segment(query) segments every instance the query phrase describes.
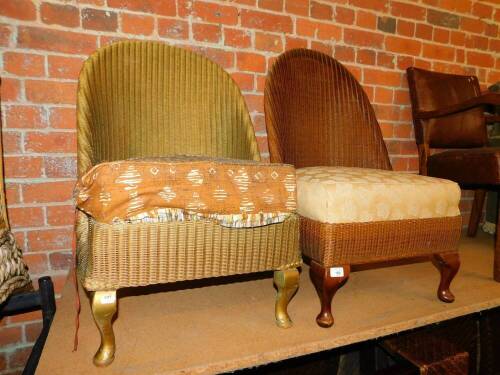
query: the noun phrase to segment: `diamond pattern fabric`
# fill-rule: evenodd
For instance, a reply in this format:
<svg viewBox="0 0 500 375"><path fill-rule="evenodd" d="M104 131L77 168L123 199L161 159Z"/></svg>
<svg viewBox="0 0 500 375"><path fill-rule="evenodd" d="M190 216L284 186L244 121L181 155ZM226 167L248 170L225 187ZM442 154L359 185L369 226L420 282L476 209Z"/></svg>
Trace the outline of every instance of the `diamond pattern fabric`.
<svg viewBox="0 0 500 375"><path fill-rule="evenodd" d="M137 159L102 163L89 170L77 183L76 194L77 206L98 221L107 223L122 222L214 219L223 225L238 227L250 227L283 221L288 215L296 211L296 200L295 169L289 165L260 163L261 162L186 156L161 158Z"/></svg>
<svg viewBox="0 0 500 375"><path fill-rule="evenodd" d="M309 167L297 169L297 209L299 214L310 219L326 223L344 223L451 217L460 215L459 207L460 195L460 190L458 185L452 181L407 173L402 173L386 170L363 168L335 167Z"/></svg>

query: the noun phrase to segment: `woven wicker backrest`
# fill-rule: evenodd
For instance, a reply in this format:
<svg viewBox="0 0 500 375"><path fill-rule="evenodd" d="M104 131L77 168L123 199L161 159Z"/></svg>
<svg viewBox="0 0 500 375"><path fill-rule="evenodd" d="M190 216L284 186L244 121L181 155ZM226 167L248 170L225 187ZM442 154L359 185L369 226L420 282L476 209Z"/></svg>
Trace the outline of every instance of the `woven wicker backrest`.
<svg viewBox="0 0 500 375"><path fill-rule="evenodd" d="M202 56L190 51L157 42L143 41L124 41L102 48L91 55L85 63L80 74L77 101L78 159L78 172L79 176L99 162L139 157L152 157L184 154L259 160L259 153L250 117L243 98L235 82L221 67Z"/></svg>
<svg viewBox="0 0 500 375"><path fill-rule="evenodd" d="M295 49L282 54L276 61L267 78L265 92L265 109L271 161L290 163L298 168L312 166L337 166L391 169L386 147L372 107L365 93L354 77L338 62L329 56L316 51L301 49Z"/></svg>

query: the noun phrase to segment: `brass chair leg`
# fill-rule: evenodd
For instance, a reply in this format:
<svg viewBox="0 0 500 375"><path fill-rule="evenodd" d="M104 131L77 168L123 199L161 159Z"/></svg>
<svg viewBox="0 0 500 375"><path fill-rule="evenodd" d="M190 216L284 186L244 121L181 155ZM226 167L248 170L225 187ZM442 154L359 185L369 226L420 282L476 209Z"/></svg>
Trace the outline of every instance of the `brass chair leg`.
<svg viewBox="0 0 500 375"><path fill-rule="evenodd" d="M297 268L291 268L293 269L280 270L274 271L274 282L278 290L276 298L275 311L276 324L281 328L290 328L293 324L287 312L288 303L297 291L299 284L299 273Z"/></svg>
<svg viewBox="0 0 500 375"><path fill-rule="evenodd" d="M92 312L97 326L100 332L101 338L101 344L93 359L95 366L103 367L112 363L114 359L115 349L115 339L112 327L112 319L117 310L117 306L116 291L96 291L92 298Z"/></svg>

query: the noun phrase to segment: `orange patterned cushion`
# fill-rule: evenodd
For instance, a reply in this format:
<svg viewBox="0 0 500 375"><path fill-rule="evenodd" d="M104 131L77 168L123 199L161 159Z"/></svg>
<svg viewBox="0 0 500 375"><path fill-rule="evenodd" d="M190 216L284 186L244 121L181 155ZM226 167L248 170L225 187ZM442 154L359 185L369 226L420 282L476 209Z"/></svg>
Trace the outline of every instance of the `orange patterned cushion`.
<svg viewBox="0 0 500 375"><path fill-rule="evenodd" d="M252 161L195 157L172 157L170 158L140 159L101 163L92 168L78 181L76 191L77 207L93 217L98 221L109 223L121 221L150 221L159 215L174 220L184 220L188 214L189 218L214 218L231 226L255 226L283 220L287 216L296 211L296 198L295 169L289 165L260 163Z"/></svg>

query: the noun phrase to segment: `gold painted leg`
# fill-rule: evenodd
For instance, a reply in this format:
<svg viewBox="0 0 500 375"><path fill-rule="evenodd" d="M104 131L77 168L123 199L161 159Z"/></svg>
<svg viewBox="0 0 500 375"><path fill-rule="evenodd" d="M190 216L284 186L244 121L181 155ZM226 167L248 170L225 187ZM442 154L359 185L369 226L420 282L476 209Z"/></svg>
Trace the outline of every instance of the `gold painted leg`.
<svg viewBox="0 0 500 375"><path fill-rule="evenodd" d="M293 324L287 312L288 303L297 291L299 284L299 274L298 269L294 268L292 269L280 270L274 271L274 282L278 290L276 298L275 311L276 324L282 328L290 328Z"/></svg>
<svg viewBox="0 0 500 375"><path fill-rule="evenodd" d="M101 344L97 352L94 357L94 363L96 366L103 367L111 364L114 359L115 349L115 339L112 327L112 319L117 310L117 306L116 291L98 291L94 293L92 300L92 312L97 326L101 335Z"/></svg>

